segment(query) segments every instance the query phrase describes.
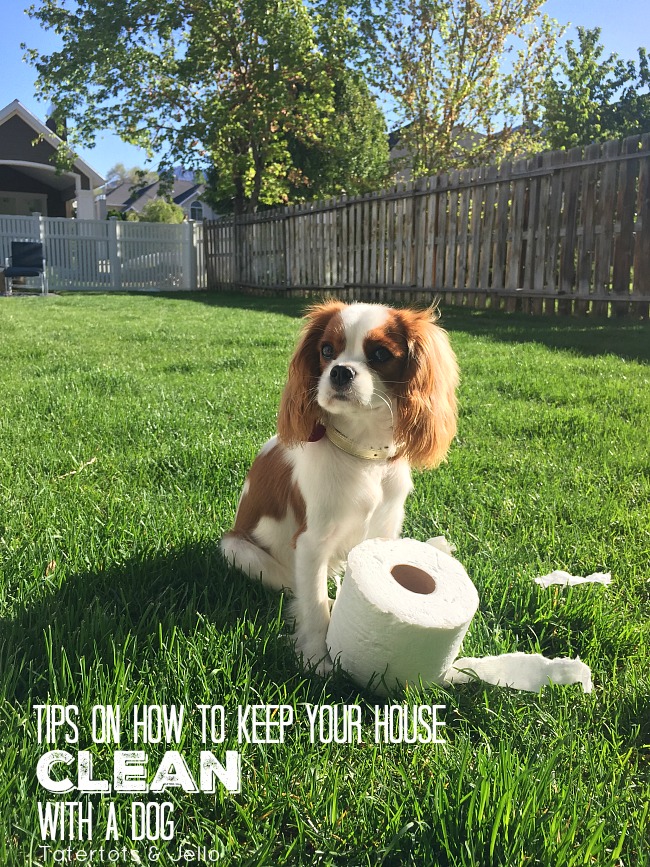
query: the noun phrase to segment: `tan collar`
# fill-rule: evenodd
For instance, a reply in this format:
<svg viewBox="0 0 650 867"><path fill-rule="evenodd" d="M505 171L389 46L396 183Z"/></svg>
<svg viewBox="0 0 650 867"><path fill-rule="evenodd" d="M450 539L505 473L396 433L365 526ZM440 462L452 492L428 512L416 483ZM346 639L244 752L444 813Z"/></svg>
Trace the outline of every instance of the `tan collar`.
<svg viewBox="0 0 650 867"><path fill-rule="evenodd" d="M334 427L326 427L325 432L327 437L333 445L350 455L365 460L374 460L381 461L390 459L393 455L391 446L375 447L365 448L358 445L352 440L347 437Z"/></svg>

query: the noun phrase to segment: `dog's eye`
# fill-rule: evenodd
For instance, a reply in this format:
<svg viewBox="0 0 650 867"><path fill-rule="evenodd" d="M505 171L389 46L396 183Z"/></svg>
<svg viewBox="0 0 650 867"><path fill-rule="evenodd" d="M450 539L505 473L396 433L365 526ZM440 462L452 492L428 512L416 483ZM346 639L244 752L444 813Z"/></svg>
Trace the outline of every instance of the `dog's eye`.
<svg viewBox="0 0 650 867"><path fill-rule="evenodd" d="M321 348L321 353L324 358L329 360L334 357L334 347L329 343L324 343Z"/></svg>
<svg viewBox="0 0 650 867"><path fill-rule="evenodd" d="M393 354L386 347L380 346L373 350L369 360L380 363L384 363L388 361L393 358Z"/></svg>

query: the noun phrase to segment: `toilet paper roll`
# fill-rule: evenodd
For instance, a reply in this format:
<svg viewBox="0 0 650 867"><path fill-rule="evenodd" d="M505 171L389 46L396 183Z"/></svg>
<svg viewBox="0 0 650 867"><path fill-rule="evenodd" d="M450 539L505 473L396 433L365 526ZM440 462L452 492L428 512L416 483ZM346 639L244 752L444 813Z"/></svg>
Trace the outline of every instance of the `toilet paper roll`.
<svg viewBox="0 0 650 867"><path fill-rule="evenodd" d="M452 685L477 679L495 685L536 692L549 684L581 684L585 693L592 690L591 670L580 659L548 658L541 655L516 652L495 656L456 658L463 638L478 607L478 593L462 565L447 552L451 548L441 536L426 543L405 539L393 540L373 539L363 542L350 552L344 581L333 608L327 638L329 655L362 686L384 695L408 683Z"/></svg>
<svg viewBox="0 0 650 867"><path fill-rule="evenodd" d="M478 607L479 600L477 591L462 565L456 559L428 544L410 539L391 540L369 539L350 551L344 581L333 608L327 636L329 655L362 686L370 685L374 691L383 694L405 683L444 683L447 670L456 658L463 638Z"/></svg>

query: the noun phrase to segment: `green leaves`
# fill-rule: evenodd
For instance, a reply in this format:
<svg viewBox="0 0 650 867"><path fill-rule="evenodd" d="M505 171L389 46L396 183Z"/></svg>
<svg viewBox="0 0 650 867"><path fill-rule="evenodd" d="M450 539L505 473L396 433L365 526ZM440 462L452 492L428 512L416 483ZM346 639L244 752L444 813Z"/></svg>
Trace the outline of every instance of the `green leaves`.
<svg viewBox="0 0 650 867"><path fill-rule="evenodd" d="M160 199L155 199L147 203L142 209L140 213L131 217L132 211L126 219L137 221L176 224L184 222L184 213L182 208L178 204Z"/></svg>
<svg viewBox="0 0 650 867"><path fill-rule="evenodd" d="M572 147L632 135L650 127L650 79L646 50L640 47L638 51L638 68L634 61L623 61L616 53L603 58L603 46L600 42L600 28L588 29L578 26L578 45L568 40L565 50L565 57L561 60L553 77L549 79L545 89L545 130L550 146L554 148Z"/></svg>
<svg viewBox="0 0 650 867"><path fill-rule="evenodd" d="M343 81L360 48L357 31L339 2L306 3L301 0L210 0L198 3L187 0L124 0L109 4L96 0L42 0L29 14L61 37L62 49L40 58L35 50L26 54L39 73L38 88L40 96L57 101L77 144L91 145L96 134L106 128L115 130L124 140L141 146L167 163L212 165L215 197L233 201L235 212L254 211L260 203L275 204L287 200L298 184L308 188L313 180L296 161L301 146L312 147L333 138L333 151L341 150L332 116L336 111L336 83ZM380 115L366 89L359 91L359 103L375 131Z"/></svg>
<svg viewBox="0 0 650 867"><path fill-rule="evenodd" d="M378 75L384 89L396 102L402 126L400 144L408 150L411 171L415 177L497 161L519 152L539 149L531 126L539 117L543 84L553 63L555 41L560 30L557 24L541 14L542 0L399 0L386 5L380 36L384 50L378 59Z"/></svg>

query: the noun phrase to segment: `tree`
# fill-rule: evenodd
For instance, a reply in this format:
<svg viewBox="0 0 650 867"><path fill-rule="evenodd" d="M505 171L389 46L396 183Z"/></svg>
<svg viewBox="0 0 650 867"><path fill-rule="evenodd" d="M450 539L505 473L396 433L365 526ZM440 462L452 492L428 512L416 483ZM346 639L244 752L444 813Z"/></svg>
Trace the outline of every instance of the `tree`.
<svg viewBox="0 0 650 867"><path fill-rule="evenodd" d="M638 48L638 68L634 61L624 61L615 53L603 58L603 45L599 42L601 30L578 27L578 46L569 40L556 72L547 83L544 102L544 128L550 147L558 149L588 144L592 142L624 137L640 132L650 131L650 75L646 50Z"/></svg>
<svg viewBox="0 0 650 867"><path fill-rule="evenodd" d="M132 170L127 169L123 163L117 163L107 170L106 179L107 184L116 184L124 182L128 177L129 179Z"/></svg>
<svg viewBox="0 0 650 867"><path fill-rule="evenodd" d="M62 49L49 55L27 52L38 73L37 89L40 96L56 95L58 111L67 117L73 140L90 146L98 129L113 128L124 140L163 153L164 161L212 165L220 197L232 199L235 212L254 211L260 204L286 200L296 177L305 173L293 162L289 140L308 145L325 142L336 129L334 82L358 50L355 28L346 16L343 0L146 0L124 0L109 4L101 0L40 0L29 14L61 37Z"/></svg>
<svg viewBox="0 0 650 867"><path fill-rule="evenodd" d="M126 182L133 184L140 180L146 180L147 183L152 183L159 179L157 173L137 166L127 169L123 163L119 162L110 167L107 172L106 179L108 184L113 183L122 183Z"/></svg>
<svg viewBox="0 0 650 867"><path fill-rule="evenodd" d="M148 202L142 209L139 214L130 211L127 216L127 220L132 221L179 224L184 221L185 215L182 208L178 204L161 199L155 199Z"/></svg>
<svg viewBox="0 0 650 867"><path fill-rule="evenodd" d="M132 174L130 178L131 184L128 191L134 196L138 195L146 189L154 181L148 177L149 173L145 170L140 168L136 168L132 170Z"/></svg>
<svg viewBox="0 0 650 867"><path fill-rule="evenodd" d="M292 201L330 197L343 194L358 195L382 188L389 180L389 148L385 117L377 105L365 80L360 76L346 70L334 84L334 111L332 129L325 139L307 143L295 136L289 138L289 149L295 165L300 167L300 174L293 177L289 195Z"/></svg>
<svg viewBox="0 0 650 867"><path fill-rule="evenodd" d="M539 12L545 0L398 0L384 4L376 24L375 75L378 83L394 102L401 129L400 144L407 151L414 177L451 169L472 166L540 149L542 143L536 133L536 123L540 117L543 84L554 61L554 47L560 31L558 23Z"/></svg>

